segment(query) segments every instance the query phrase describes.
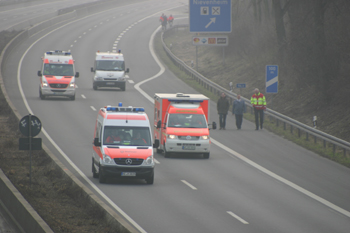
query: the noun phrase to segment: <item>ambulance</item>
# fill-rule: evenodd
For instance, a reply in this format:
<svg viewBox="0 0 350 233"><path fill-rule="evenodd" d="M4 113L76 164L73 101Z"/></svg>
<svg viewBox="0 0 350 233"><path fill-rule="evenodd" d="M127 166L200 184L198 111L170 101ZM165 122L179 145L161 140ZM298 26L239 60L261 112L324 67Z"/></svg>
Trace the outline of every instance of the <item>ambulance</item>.
<svg viewBox="0 0 350 233"><path fill-rule="evenodd" d="M149 119L147 115L142 107L123 107L120 102L118 106L105 106L99 110L95 125L93 146L92 167L93 178L99 178L99 183L105 183L108 177L112 178L133 179L144 179L147 184L154 184L154 169L155 165L154 161L152 139L151 129Z"/></svg>
<svg viewBox="0 0 350 233"><path fill-rule="evenodd" d="M180 153L189 155L194 154L202 154L204 158L208 159L210 156L210 146L211 144L208 124L209 120L209 98L201 94L187 94L179 93L175 94L159 93L154 94L154 134L155 148L157 148L157 152L163 152L165 157L171 157L171 154L178 154ZM212 122L212 129L216 129L216 123Z"/></svg>
<svg viewBox="0 0 350 233"><path fill-rule="evenodd" d="M118 53L108 52L96 52L95 58L94 67L91 67L91 72L94 72L93 81L93 89L96 90L100 87L110 88L115 87L119 88L123 91L125 91L126 85L126 79L130 77L125 74L129 72L129 68L125 69L125 65L124 56L119 49Z"/></svg>
<svg viewBox="0 0 350 233"><path fill-rule="evenodd" d="M42 58L43 61L41 70L37 73L40 78L39 92L39 96L42 100L46 98L44 97L55 96L53 97L62 96L68 97L72 100L75 100L76 90L76 80L79 76L79 72L75 72L74 61L72 56L70 52L58 50L45 52Z"/></svg>

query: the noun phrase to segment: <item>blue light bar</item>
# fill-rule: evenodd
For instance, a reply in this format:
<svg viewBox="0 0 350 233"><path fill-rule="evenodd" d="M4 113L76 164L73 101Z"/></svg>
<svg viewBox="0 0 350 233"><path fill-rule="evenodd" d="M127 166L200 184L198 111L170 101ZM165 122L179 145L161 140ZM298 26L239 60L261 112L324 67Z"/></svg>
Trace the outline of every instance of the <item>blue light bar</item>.
<svg viewBox="0 0 350 233"><path fill-rule="evenodd" d="M107 108L106 106L106 111L115 112L145 112L144 108L142 107L116 107L108 106Z"/></svg>
<svg viewBox="0 0 350 233"><path fill-rule="evenodd" d="M121 107L122 107L122 102L119 102L118 106Z"/></svg>

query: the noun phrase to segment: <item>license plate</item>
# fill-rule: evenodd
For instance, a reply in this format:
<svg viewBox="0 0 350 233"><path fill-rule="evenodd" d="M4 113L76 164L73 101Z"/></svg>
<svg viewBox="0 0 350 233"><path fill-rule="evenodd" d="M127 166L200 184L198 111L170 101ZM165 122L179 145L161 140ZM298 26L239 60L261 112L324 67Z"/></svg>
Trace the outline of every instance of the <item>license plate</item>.
<svg viewBox="0 0 350 233"><path fill-rule="evenodd" d="M114 82L107 82L106 85L114 85Z"/></svg>
<svg viewBox="0 0 350 233"><path fill-rule="evenodd" d="M195 150L195 145L193 144L183 144L183 145L182 149L185 150Z"/></svg>
<svg viewBox="0 0 350 233"><path fill-rule="evenodd" d="M122 171L121 176L136 176L136 172L123 172Z"/></svg>

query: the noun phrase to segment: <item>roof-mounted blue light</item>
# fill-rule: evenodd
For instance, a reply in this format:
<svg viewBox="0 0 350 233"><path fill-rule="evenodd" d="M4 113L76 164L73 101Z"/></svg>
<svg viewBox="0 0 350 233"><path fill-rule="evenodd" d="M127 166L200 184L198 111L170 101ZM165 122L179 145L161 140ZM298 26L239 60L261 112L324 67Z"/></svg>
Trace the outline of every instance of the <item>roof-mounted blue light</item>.
<svg viewBox="0 0 350 233"><path fill-rule="evenodd" d="M132 111L137 112L144 112L145 111L143 107L137 107L132 109L134 110Z"/></svg>
<svg viewBox="0 0 350 233"><path fill-rule="evenodd" d="M168 99L168 101L173 102L203 102L203 100L199 99L196 100L192 99Z"/></svg>
<svg viewBox="0 0 350 233"><path fill-rule="evenodd" d="M108 106L104 108L106 108L106 111L115 112L145 112L144 108L142 107L120 107L112 106Z"/></svg>
<svg viewBox="0 0 350 233"><path fill-rule="evenodd" d="M118 106L121 107L122 107L122 102L119 102Z"/></svg>

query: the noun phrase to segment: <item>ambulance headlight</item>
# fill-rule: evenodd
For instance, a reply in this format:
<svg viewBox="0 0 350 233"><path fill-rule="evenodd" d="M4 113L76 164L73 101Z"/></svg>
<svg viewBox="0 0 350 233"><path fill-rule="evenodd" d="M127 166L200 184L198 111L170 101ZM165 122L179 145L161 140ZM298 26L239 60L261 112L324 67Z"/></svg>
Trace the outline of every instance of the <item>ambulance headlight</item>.
<svg viewBox="0 0 350 233"><path fill-rule="evenodd" d="M176 139L178 137L175 135L168 135L168 138L171 139Z"/></svg>
<svg viewBox="0 0 350 233"><path fill-rule="evenodd" d="M74 88L75 87L75 83L73 82L72 81L69 85L69 87L73 87Z"/></svg>
<svg viewBox="0 0 350 233"><path fill-rule="evenodd" d="M103 157L103 162L109 164L115 164L113 159L112 159L107 155L104 154Z"/></svg>
<svg viewBox="0 0 350 233"><path fill-rule="evenodd" d="M207 140L209 139L209 136L207 135L205 135L200 137L202 138L200 139Z"/></svg>
<svg viewBox="0 0 350 233"><path fill-rule="evenodd" d="M146 165L153 165L154 163L154 159L152 154L151 156L150 156L145 160L144 160L143 164Z"/></svg>
<svg viewBox="0 0 350 233"><path fill-rule="evenodd" d="M101 77L96 76L93 78L97 81L102 81L104 79Z"/></svg>
<svg viewBox="0 0 350 233"><path fill-rule="evenodd" d="M43 82L42 85L42 87L48 87L48 83L47 82Z"/></svg>

